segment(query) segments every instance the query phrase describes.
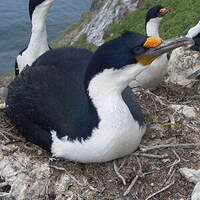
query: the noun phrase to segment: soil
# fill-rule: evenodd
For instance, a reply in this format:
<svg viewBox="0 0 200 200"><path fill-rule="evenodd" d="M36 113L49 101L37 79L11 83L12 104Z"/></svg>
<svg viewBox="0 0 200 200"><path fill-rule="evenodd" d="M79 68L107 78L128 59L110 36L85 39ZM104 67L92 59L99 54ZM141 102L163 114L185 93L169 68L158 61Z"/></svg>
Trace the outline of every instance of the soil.
<svg viewBox="0 0 200 200"><path fill-rule="evenodd" d="M151 150L146 152L142 152L143 145L148 146L152 146L164 144L174 144L197 143L200 141L200 135L199 131L200 127L199 102L200 96L194 88L188 88L170 84L162 83L162 86L151 92L142 89L135 92L138 97L138 102L141 106L146 117L146 121L150 125L137 152L141 154L143 153L156 155L160 155L160 158L145 157L141 155L137 156L133 154L124 158L115 161L119 169L119 173L125 178L126 185L123 184L122 180L115 171L113 165L113 161L107 163L97 164L81 164L70 162L66 160L56 160L51 162L51 176L48 189L46 195L37 199L71 199L108 200L147 200L150 195L161 190L167 186L169 188L149 199L154 200L187 200L191 199L191 194L194 188L194 184L190 183L180 175L179 169L184 167L200 169L200 146L187 148L178 147L162 148ZM47 163L49 164L50 154L36 146L27 142L14 127L7 117L4 110L0 110L0 143L3 156L0 156L0 159L14 153L23 153L30 158L33 163L37 162L42 164ZM54 184L64 171L71 175L77 180L66 188L61 197L57 198L57 192L52 189ZM182 114L176 112L169 106L172 104L188 105L195 108L196 113L196 117L191 119L187 118ZM124 194L135 177L139 177L136 182L128 194L125 197ZM0 192L8 192L9 186L1 188ZM0 177L0 183L3 182L4 177ZM68 196L70 191L71 197Z"/></svg>

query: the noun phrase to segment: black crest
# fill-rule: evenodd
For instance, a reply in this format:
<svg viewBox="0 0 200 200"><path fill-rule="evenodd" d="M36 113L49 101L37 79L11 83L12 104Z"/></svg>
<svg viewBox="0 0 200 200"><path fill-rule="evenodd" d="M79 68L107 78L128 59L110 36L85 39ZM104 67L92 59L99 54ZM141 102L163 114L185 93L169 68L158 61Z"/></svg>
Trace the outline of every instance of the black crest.
<svg viewBox="0 0 200 200"><path fill-rule="evenodd" d="M153 7L148 10L146 17L146 24L150 19L154 18L159 17L160 9L165 8L161 5L157 5Z"/></svg>

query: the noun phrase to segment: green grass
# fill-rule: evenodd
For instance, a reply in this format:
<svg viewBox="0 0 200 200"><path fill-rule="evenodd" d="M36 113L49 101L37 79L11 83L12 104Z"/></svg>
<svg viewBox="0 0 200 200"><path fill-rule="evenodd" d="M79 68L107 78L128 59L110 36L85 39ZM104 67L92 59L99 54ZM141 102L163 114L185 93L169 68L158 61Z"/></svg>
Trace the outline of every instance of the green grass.
<svg viewBox="0 0 200 200"><path fill-rule="evenodd" d="M81 18L78 22L71 25L64 31L63 35L60 36L57 40L53 41L53 45L52 43L53 48L57 48L66 47L70 45L64 44L60 45L59 42L60 41L62 41L67 34L69 34L79 27L80 27L82 23L88 19L89 19L89 12L84 13L81 17Z"/></svg>
<svg viewBox="0 0 200 200"><path fill-rule="evenodd" d="M3 79L8 76L14 76L14 71L13 71L11 72L10 72L3 74L0 75L0 80Z"/></svg>
<svg viewBox="0 0 200 200"><path fill-rule="evenodd" d="M59 38L54 41L53 42L52 44L53 48L58 48L65 47L65 44L60 45L59 42L59 41L64 40L64 37L68 34L74 30L78 27L80 26L81 22L80 21L76 23L69 26L69 28L67 28L64 32Z"/></svg>
<svg viewBox="0 0 200 200"><path fill-rule="evenodd" d="M53 45L54 48L58 48L71 47L69 46L79 48L83 48L87 49L91 51L95 51L97 48L97 46L91 43L88 43L87 40L87 34L82 34L84 35L81 35L79 39L75 42L74 43L73 45L65 44L64 43L61 45L59 44L58 46L58 42Z"/></svg>
<svg viewBox="0 0 200 200"><path fill-rule="evenodd" d="M131 13L123 20L117 23L111 25L107 30L105 35L108 35L106 41L113 39L121 35L125 30L136 31L141 33L145 33L145 17L148 9L156 5L161 4L171 11L167 16L165 16L162 22L160 29L160 36L164 39L185 35L189 29L193 26L200 20L199 11L199 0L143 0L140 6L140 10L135 11ZM79 40L72 46L86 48L93 51L97 48L96 46L87 42L87 38L86 33L79 38ZM67 33L71 32L73 30L79 26L83 21L82 19L81 21L74 25L69 29L68 28ZM65 46L67 45L62 45Z"/></svg>
<svg viewBox="0 0 200 200"><path fill-rule="evenodd" d="M161 4L171 11L170 12L167 16L164 17L163 22L161 25L160 32L161 37L165 39L183 35L185 35L190 28L191 27L195 25L200 19L199 14L199 1L195 0L145 0L143 6L142 4L142 9L135 11L130 14L129 14L127 18L121 21L110 26L108 30L108 35L112 35L105 40L109 40L115 38L124 32L124 30L129 30L136 31L141 33L145 33L145 25L144 27L145 20L145 16L149 8L153 7L155 5Z"/></svg>
<svg viewBox="0 0 200 200"><path fill-rule="evenodd" d="M81 48L85 48L89 50L94 51L97 49L97 46L91 43L88 43L87 40L87 34L82 34L84 35L80 36L79 40L75 42L72 46L74 47Z"/></svg>

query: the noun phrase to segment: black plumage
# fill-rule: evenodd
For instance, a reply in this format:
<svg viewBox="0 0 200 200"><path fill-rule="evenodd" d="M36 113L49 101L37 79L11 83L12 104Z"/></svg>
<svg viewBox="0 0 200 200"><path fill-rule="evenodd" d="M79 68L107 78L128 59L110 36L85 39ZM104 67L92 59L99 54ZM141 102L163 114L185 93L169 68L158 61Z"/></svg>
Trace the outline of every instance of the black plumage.
<svg viewBox="0 0 200 200"><path fill-rule="evenodd" d="M59 137L63 137L63 134L68 135L71 140L84 138L85 139L90 135L92 130L98 123L98 117L96 111L93 115L88 115L89 119L86 117L90 109L95 110L93 107L88 105L88 99L85 93L84 83L83 82L84 72L92 55L92 53L86 50L68 48L70 49L59 49L46 52L41 58L37 59L33 66L25 68L19 76L10 84L7 102L9 106L7 112L10 118L13 119L17 126L22 132L26 132L26 137L31 140L28 133L27 128L33 122L37 124L35 127L48 131L48 136L50 137L49 131L56 130ZM40 138L39 142L46 139L46 132L44 138ZM32 134L37 131L34 130L29 133ZM39 145L41 143L35 143ZM69 111L69 106L71 110Z"/></svg>

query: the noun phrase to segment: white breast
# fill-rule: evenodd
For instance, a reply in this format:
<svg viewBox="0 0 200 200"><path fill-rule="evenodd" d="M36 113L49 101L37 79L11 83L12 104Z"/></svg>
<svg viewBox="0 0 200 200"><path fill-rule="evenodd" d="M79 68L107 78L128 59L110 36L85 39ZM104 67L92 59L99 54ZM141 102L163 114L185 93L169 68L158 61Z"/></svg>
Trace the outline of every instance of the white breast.
<svg viewBox="0 0 200 200"><path fill-rule="evenodd" d="M55 156L75 161L84 162L102 162L112 160L117 158L122 157L136 150L138 146L145 131L145 127L140 127L138 123L133 118L125 103L119 101L118 104L110 99L110 104L106 104L107 109L106 113L104 109L99 111L103 120L100 121L98 128L94 129L91 137L87 140L80 142L78 140L73 142L68 141L67 137L62 138L61 140L57 137L55 132L53 130L52 133L53 137L52 152ZM114 104L116 106L111 106Z"/></svg>
<svg viewBox="0 0 200 200"><path fill-rule="evenodd" d="M136 150L146 129L146 126L141 127L134 119L127 106L123 100L121 96L121 92L118 88L114 88L115 79L121 82L122 80L121 78L117 77L119 72L110 70L101 75L97 76L91 83L89 87L89 93L96 108L100 121L98 127L92 131L92 136L85 141L79 142L78 140L73 142L69 141L67 137L62 138L61 140L56 136L56 132L52 130L52 137L53 141L52 146L52 152L55 156L64 158L75 161L84 162L103 162L111 160L127 155Z"/></svg>

